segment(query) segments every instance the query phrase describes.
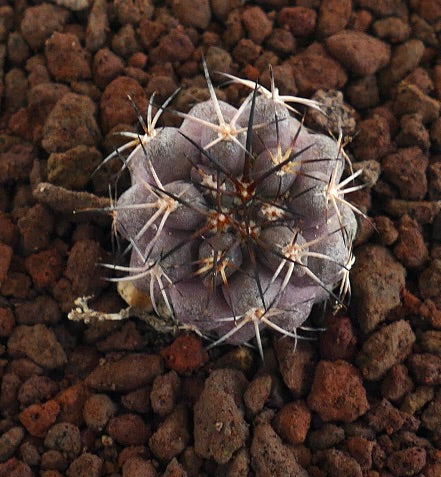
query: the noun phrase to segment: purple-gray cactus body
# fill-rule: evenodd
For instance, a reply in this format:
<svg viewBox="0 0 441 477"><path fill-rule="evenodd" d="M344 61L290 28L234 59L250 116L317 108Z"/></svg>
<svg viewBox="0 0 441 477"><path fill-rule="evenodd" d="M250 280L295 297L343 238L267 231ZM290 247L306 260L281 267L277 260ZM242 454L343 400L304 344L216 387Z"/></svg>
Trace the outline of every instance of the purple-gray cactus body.
<svg viewBox="0 0 441 477"><path fill-rule="evenodd" d="M260 329L268 327L290 336L297 336L297 330L307 318L313 305L328 298L340 283L340 299L348 290L348 274L352 261L351 243L356 231L356 222L351 206L344 198L346 181L341 181L345 161L340 143L325 135L311 132L294 117L288 107L274 95L256 93L250 95L240 109L217 100L211 87L211 99L196 105L187 114L180 128L167 127L145 136L127 160L133 184L120 198L115 208L118 231L131 243L132 255L130 270L135 287L147 291L157 312L165 308L180 323L194 328L219 342L242 343L257 335L260 348Z"/></svg>

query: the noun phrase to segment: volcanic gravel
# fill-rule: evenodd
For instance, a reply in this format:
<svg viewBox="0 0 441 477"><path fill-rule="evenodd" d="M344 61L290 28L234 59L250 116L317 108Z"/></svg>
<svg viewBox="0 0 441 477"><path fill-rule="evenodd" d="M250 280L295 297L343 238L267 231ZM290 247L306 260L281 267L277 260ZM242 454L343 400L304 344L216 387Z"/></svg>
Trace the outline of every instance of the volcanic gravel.
<svg viewBox="0 0 441 477"><path fill-rule="evenodd" d="M256 0L100 0L0 1L0 477L252 477L439 477L441 473L441 10L440 0ZM340 119L353 169L362 169L367 187L347 196L369 219L360 218L352 277L352 299L349 308L315 307L307 325L327 330L306 333L312 340L298 341L269 334L264 337L264 362L253 348L221 346L206 352L206 342L190 330L175 335L152 318L77 323L66 318L78 297L94 296L88 304L91 312L116 314L126 306L108 279L113 274L99 265L115 257L110 217L100 210L114 201L113 185L122 165L118 157L92 175L98 163L126 140L115 132L138 131L137 114L127 94L143 114L154 91L158 104L182 86L172 107L187 112L194 103L209 98L201 65L204 56L220 98L237 106L249 92L242 85L226 83L218 71L269 84L268 64L272 64L278 88L285 94L319 98ZM331 113L328 122L308 112L305 124L335 131L337 120ZM159 125L178 125L180 119L165 111ZM118 195L130 185L125 173L118 179Z"/></svg>

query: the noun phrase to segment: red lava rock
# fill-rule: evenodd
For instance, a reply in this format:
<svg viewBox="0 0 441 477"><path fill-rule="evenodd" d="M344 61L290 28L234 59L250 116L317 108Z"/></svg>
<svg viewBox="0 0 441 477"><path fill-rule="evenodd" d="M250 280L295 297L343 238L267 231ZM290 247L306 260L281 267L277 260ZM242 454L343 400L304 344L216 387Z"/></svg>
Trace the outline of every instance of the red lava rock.
<svg viewBox="0 0 441 477"><path fill-rule="evenodd" d="M28 140L32 140L36 143L41 143L43 127L47 117L59 99L70 91L66 85L54 83L45 82L34 85L28 92L28 105L15 113L11 118L8 124L9 128L16 134Z"/></svg>
<svg viewBox="0 0 441 477"><path fill-rule="evenodd" d="M144 342L143 343L143 338L137 329L136 324L132 321L128 321L118 330L108 336L103 340L97 343L97 349L102 352L117 351L129 351L142 350Z"/></svg>
<svg viewBox="0 0 441 477"><path fill-rule="evenodd" d="M420 267L425 263L428 257L428 250L423 237L421 229L418 223L406 214L400 219L399 226L399 238L397 243L394 248L394 255L407 267L413 268Z"/></svg>
<svg viewBox="0 0 441 477"><path fill-rule="evenodd" d="M85 44L88 51L95 52L105 44L108 28L107 5L105 0L98 0L93 3L92 9L91 8L86 31Z"/></svg>
<svg viewBox="0 0 441 477"><path fill-rule="evenodd" d="M194 50L194 46L188 35L183 31L182 27L178 27L172 29L169 33L161 38L158 46L151 51L151 58L154 63L177 62L183 62L191 57Z"/></svg>
<svg viewBox="0 0 441 477"><path fill-rule="evenodd" d="M279 437L269 424L260 424L255 427L250 451L251 461L251 465L256 475L263 476L276 476L287 475L299 477L307 477L308 473L299 465L290 449L284 445Z"/></svg>
<svg viewBox="0 0 441 477"><path fill-rule="evenodd" d="M373 23L372 28L374 32L377 37L388 41L392 43L402 43L408 39L411 31L410 25L401 18L393 17L388 17L379 19Z"/></svg>
<svg viewBox="0 0 441 477"><path fill-rule="evenodd" d="M358 249L356 253L356 261L351 273L351 279L354 309L354 315L357 319L363 332L367 333L375 329L378 324L383 321L391 310L400 304L400 294L405 284L405 269L392 255L387 249L379 245L368 244Z"/></svg>
<svg viewBox="0 0 441 477"><path fill-rule="evenodd" d="M263 10L259 6L252 7L246 8L242 14L242 21L245 28L249 37L257 44L261 44L270 34L272 30L272 23L268 17Z"/></svg>
<svg viewBox="0 0 441 477"><path fill-rule="evenodd" d="M422 114L416 113L414 114L406 114L401 117L400 122L400 130L395 139L398 145L402 147L413 146L417 146L424 151L428 151L430 147L430 139L429 132L422 122Z"/></svg>
<svg viewBox="0 0 441 477"><path fill-rule="evenodd" d="M0 241L7 245L12 247L16 243L18 234L17 232L17 228L10 218L7 215L0 211Z"/></svg>
<svg viewBox="0 0 441 477"><path fill-rule="evenodd" d="M32 167L33 162L35 158L35 154L33 146L28 144L14 144L5 151L0 152L0 185L10 181L15 181L26 180Z"/></svg>
<svg viewBox="0 0 441 477"><path fill-rule="evenodd" d="M37 50L43 46L46 39L50 37L53 32L62 30L68 19L70 14L67 10L51 4L43 3L43 4L28 8L25 9L23 18L21 22L20 29L23 36L32 49Z"/></svg>
<svg viewBox="0 0 441 477"><path fill-rule="evenodd" d="M123 477L157 477L157 472L151 460L146 460L140 457L131 457L124 463L122 471L123 473Z"/></svg>
<svg viewBox="0 0 441 477"><path fill-rule="evenodd" d="M54 218L51 212L43 204L37 204L27 210L25 214L18 220L18 227L21 235L22 243L26 253L31 253L49 246L51 236L54 226Z"/></svg>
<svg viewBox="0 0 441 477"><path fill-rule="evenodd" d="M422 425L427 429L435 433L437 432L437 429L439 429L441 424L441 393L438 392L435 399L431 402L429 404L423 412L421 416Z"/></svg>
<svg viewBox="0 0 441 477"><path fill-rule="evenodd" d="M375 114L374 116L359 122L357 130L358 134L354 140L352 147L357 160L357 161L378 160L389 152L391 148L391 142L389 124L385 118Z"/></svg>
<svg viewBox="0 0 441 477"><path fill-rule="evenodd" d="M372 454L374 446L374 442L365 438L361 436L351 436L346 440L346 444L349 452L354 459L358 462L360 466L363 470L367 470L371 469L372 463Z"/></svg>
<svg viewBox="0 0 441 477"><path fill-rule="evenodd" d="M314 32L316 23L316 18L317 16L316 11L311 8L307 8L300 6L294 7L286 7L281 9L277 17L278 24L283 28L289 29L295 37L307 36Z"/></svg>
<svg viewBox="0 0 441 477"><path fill-rule="evenodd" d="M211 18L210 4L208 0L173 0L172 5L172 10L174 14L180 21L183 25L198 28L205 30L209 25Z"/></svg>
<svg viewBox="0 0 441 477"><path fill-rule="evenodd" d="M398 401L406 394L412 391L413 387L413 383L410 377L409 377L407 368L402 364L397 363L388 372L382 382L381 387L381 393L383 397L391 401Z"/></svg>
<svg viewBox="0 0 441 477"><path fill-rule="evenodd" d="M322 420L326 421L335 420L340 420L344 422L352 422L367 411L370 408L366 398L366 392L362 384L361 380L355 367L343 360L339 360L334 362L324 361L320 361L316 367L314 379L311 391L307 399L308 406L319 414Z"/></svg>
<svg viewBox="0 0 441 477"><path fill-rule="evenodd" d="M67 477L99 477L102 475L103 461L101 458L94 454L88 453L87 452L72 461L67 471Z"/></svg>
<svg viewBox="0 0 441 477"><path fill-rule="evenodd" d="M305 396L308 392L312 383L314 366L316 357L313 349L310 344L305 341L301 341L296 344L294 340L290 338L284 338L276 341L275 348L281 374L286 385L292 394L296 398Z"/></svg>
<svg viewBox="0 0 441 477"><path fill-rule="evenodd" d="M43 367L48 369L52 369L63 366L67 360L66 355L61 345L52 330L41 324L37 324L33 326L20 325L15 328L8 341L8 352L13 356L21 356L25 355Z"/></svg>
<svg viewBox="0 0 441 477"><path fill-rule="evenodd" d="M76 456L81 452L81 439L80 432L78 427L69 423L61 422L53 425L48 431L44 440L44 444L47 448L57 450L62 453L64 453L69 458Z"/></svg>
<svg viewBox="0 0 441 477"><path fill-rule="evenodd" d="M45 54L47 59L48 69L57 81L63 81L68 82L91 78L90 56L86 49L82 48L77 36L73 34L54 32L45 44Z"/></svg>
<svg viewBox="0 0 441 477"><path fill-rule="evenodd" d="M357 341L350 319L346 317L339 318L334 317L327 319L326 331L320 335L320 354L323 359L334 361L340 359L348 360L352 358L354 354Z"/></svg>
<svg viewBox="0 0 441 477"><path fill-rule="evenodd" d="M104 394L94 394L89 396L85 402L83 408L83 416L87 426L95 430L102 430L107 424L109 420L116 412L116 406L108 396Z"/></svg>
<svg viewBox="0 0 441 477"><path fill-rule="evenodd" d="M173 411L158 427L149 440L149 447L153 454L159 459L163 461L168 462L182 452L188 444L190 440L190 434L188 428L189 420L188 411L184 405L178 405ZM196 432L196 417L195 419L195 436Z"/></svg>
<svg viewBox="0 0 441 477"><path fill-rule="evenodd" d="M422 353L420 354L412 354L408 360L408 364L417 382L421 384L430 385L437 385L441 384L441 357L428 353Z"/></svg>
<svg viewBox="0 0 441 477"><path fill-rule="evenodd" d="M118 18L118 20L121 24L132 23L138 23L142 17L151 18L154 8L151 0L143 0L129 3L123 0L116 0L114 5L116 14Z"/></svg>
<svg viewBox="0 0 441 477"><path fill-rule="evenodd" d="M12 457L12 458L3 463L0 463L0 477L33 477L34 473L29 465L22 461Z"/></svg>
<svg viewBox="0 0 441 477"><path fill-rule="evenodd" d="M93 75L95 84L101 88L105 88L109 83L122 73L124 68L124 64L120 57L107 48L101 48L95 55L93 61Z"/></svg>
<svg viewBox="0 0 441 477"><path fill-rule="evenodd" d="M121 403L127 410L136 412L141 414L145 414L151 410L150 397L151 388L147 386L142 388L135 390L124 395L121 399Z"/></svg>
<svg viewBox="0 0 441 477"><path fill-rule="evenodd" d="M58 383L46 376L33 375L26 380L22 385L19 390L17 398L22 406L28 406L34 403L47 401L51 398L58 392L59 388Z"/></svg>
<svg viewBox="0 0 441 477"><path fill-rule="evenodd" d="M422 297L428 299L432 298L436 298L440 295L441 277L441 259L434 259L420 274L418 278L419 289Z"/></svg>
<svg viewBox="0 0 441 477"><path fill-rule="evenodd" d="M55 284L56 280L61 277L63 265L62 257L59 252L55 247L50 249L41 251L27 257L25 261L25 267L32 279L34 286L41 289Z"/></svg>
<svg viewBox="0 0 441 477"><path fill-rule="evenodd" d="M140 39L140 41L145 50L149 50L156 42L165 29L164 25L162 23L143 18L140 22L138 28L138 32Z"/></svg>
<svg viewBox="0 0 441 477"><path fill-rule="evenodd" d="M289 443L294 445L303 443L304 442L309 429L311 418L311 414L304 401L302 400L297 400L284 405L277 413L273 421L273 425L278 434Z"/></svg>
<svg viewBox="0 0 441 477"><path fill-rule="evenodd" d="M329 448L337 445L344 440L345 436L345 432L343 428L334 424L328 423L324 423L319 429L310 431L308 438L308 444L311 450L319 450Z"/></svg>
<svg viewBox="0 0 441 477"><path fill-rule="evenodd" d="M1 287L1 292L4 296L17 298L21 299L25 299L28 297L31 285L31 279L25 273L15 272L9 271L8 275Z"/></svg>
<svg viewBox="0 0 441 477"><path fill-rule="evenodd" d="M360 477L363 475L361 467L357 461L340 450L334 449L328 449L323 451L319 454L319 458L322 464L321 467L327 475L343 476Z"/></svg>
<svg viewBox="0 0 441 477"><path fill-rule="evenodd" d="M233 51L233 56L234 60L241 64L245 64L252 63L258 58L262 51L262 46L258 45L251 40L247 38L243 38L238 41Z"/></svg>
<svg viewBox="0 0 441 477"><path fill-rule="evenodd" d="M58 403L54 400L50 400L42 404L32 404L21 412L18 417L20 421L26 429L32 436L39 437L44 437L50 426L55 423L60 409Z"/></svg>
<svg viewBox="0 0 441 477"><path fill-rule="evenodd" d="M89 147L84 145L80 145L59 153L51 153L48 159L47 165L48 181L52 183L68 189L84 189L90 180L92 174L98 165L101 163L102 157L101 153L94 147Z"/></svg>
<svg viewBox="0 0 441 477"><path fill-rule="evenodd" d="M101 121L104 132L106 133L113 127L119 124L132 124L137 120L136 113L127 98L127 94L131 94L130 95L140 111L145 111L147 107L147 101L145 92L138 82L133 79L126 76L120 76L108 84L101 97L100 106Z"/></svg>
<svg viewBox="0 0 441 477"><path fill-rule="evenodd" d="M8 308L0 307L0 337L9 337L12 332L15 326L15 318L13 312Z"/></svg>
<svg viewBox="0 0 441 477"><path fill-rule="evenodd" d="M220 369L212 372L205 382L204 388L194 407L194 446L197 454L205 458L213 458L217 463L222 464L229 462L235 452L243 446L248 436L248 428L244 418L242 396L248 383L241 372L227 369Z"/></svg>
<svg viewBox="0 0 441 477"><path fill-rule="evenodd" d="M204 348L201 340L193 334L188 335L182 335L177 337L172 344L160 351L160 355L163 357L166 367L174 370L179 373L186 373L197 369L205 363L208 359L208 354Z"/></svg>
<svg viewBox="0 0 441 477"><path fill-rule="evenodd" d="M323 0L320 5L317 28L317 32L321 37L329 36L344 29L349 21L352 10L352 2L349 0Z"/></svg>
<svg viewBox="0 0 441 477"><path fill-rule="evenodd" d="M250 412L253 416L260 412L263 408L270 394L272 385L272 379L270 375L263 375L255 378L249 385L244 394L244 402L248 412Z"/></svg>
<svg viewBox="0 0 441 477"><path fill-rule="evenodd" d="M426 171L428 164L428 157L417 147L402 148L396 152L385 157L382 162L382 170L385 177L391 182L398 187L401 196L406 199L417 200L423 198L427 192L427 186Z"/></svg>
<svg viewBox="0 0 441 477"><path fill-rule="evenodd" d="M423 56L425 48L424 43L418 39L411 39L397 46L394 50L388 65L380 74L380 83L387 88L402 79L407 74L414 70L420 62Z"/></svg>
<svg viewBox="0 0 441 477"><path fill-rule="evenodd" d="M158 355L138 354L130 354L117 361L106 362L100 365L91 372L87 377L85 381L88 386L98 391L108 391L127 392L141 387L152 382L156 376L163 372L162 360Z"/></svg>
<svg viewBox="0 0 441 477"><path fill-rule="evenodd" d="M12 457L22 441L25 435L24 429L20 426L16 426L9 429L0 436L0 461L4 461Z"/></svg>
<svg viewBox="0 0 441 477"><path fill-rule="evenodd" d="M22 383L20 377L12 371L3 374L2 380L0 384L0 408L3 410L8 410L13 411L17 406L17 397L19 389Z"/></svg>
<svg viewBox="0 0 441 477"><path fill-rule="evenodd" d="M394 365L404 360L410 353L415 340L415 336L408 322L403 320L399 320L382 327L380 330L370 335L364 343L360 352L357 357L357 361L361 370L363 377L369 380L378 380Z"/></svg>
<svg viewBox="0 0 441 477"><path fill-rule="evenodd" d="M141 445L146 442L150 435L150 428L141 417L135 414L123 414L110 418L107 427L107 433L118 443L125 446Z"/></svg>
<svg viewBox="0 0 441 477"><path fill-rule="evenodd" d="M56 396L56 400L60 406L60 411L59 420L61 421L68 422L73 424L80 425L83 423L83 408L86 400L90 393L82 381L81 381L65 389Z"/></svg>
<svg viewBox="0 0 441 477"><path fill-rule="evenodd" d="M163 375L159 375L154 379L150 395L150 399L152 408L155 413L161 416L164 416L171 413L179 396L181 384L180 378L174 370L173 370Z"/></svg>
<svg viewBox="0 0 441 477"><path fill-rule="evenodd" d="M383 399L368 412L366 419L370 427L371 427L377 432L385 432L388 434L392 434L402 428L405 422L405 415L392 405L387 399Z"/></svg>
<svg viewBox="0 0 441 477"><path fill-rule="evenodd" d="M13 253L13 248L8 245L4 244L0 242L0 285L6 278L10 265Z"/></svg>
<svg viewBox="0 0 441 477"><path fill-rule="evenodd" d="M61 97L57 102L49 114L44 124L42 144L43 148L49 153L65 151L79 145L92 146L97 146L101 139L101 135L95 117L96 107L94 102L88 96L71 93L68 93Z"/></svg>
<svg viewBox="0 0 441 477"><path fill-rule="evenodd" d="M440 106L439 102L421 91L419 87L413 84L407 84L403 82L399 84L393 106L394 113L398 116L409 114L419 113L423 123L431 123L439 117Z"/></svg>
<svg viewBox="0 0 441 477"><path fill-rule="evenodd" d="M399 233L395 226L393 222L389 217L385 216L377 216L374 220L375 225L379 238L380 243L387 245L391 245L398 239Z"/></svg>
<svg viewBox="0 0 441 477"><path fill-rule="evenodd" d="M61 319L61 312L56 301L48 295L40 295L30 301L25 301L17 304L15 310L16 319L18 324L32 325L40 323L50 325L56 324Z"/></svg>
<svg viewBox="0 0 441 477"><path fill-rule="evenodd" d="M97 296L108 284L101 278L106 276L106 272L98 264L105 262L105 257L104 252L96 241L92 240L78 240L73 246L69 253L66 268L64 274L72 282L72 289L75 296L84 296L88 294Z"/></svg>
<svg viewBox="0 0 441 477"><path fill-rule="evenodd" d="M410 448L393 452L387 459L387 466L394 476L404 477L415 475L423 469L426 463L426 453L425 449L418 447L410 447Z"/></svg>
<svg viewBox="0 0 441 477"><path fill-rule="evenodd" d="M327 54L323 46L317 43L313 43L303 51L289 59L288 62L292 67L296 84L300 95L305 96L309 96L319 89L327 90L332 89L339 90L346 84L347 76L340 64Z"/></svg>
<svg viewBox="0 0 441 477"><path fill-rule="evenodd" d="M329 51L345 66L352 72L361 76L365 76L373 74L388 64L391 54L389 45L371 36L364 33L350 30L345 30L328 37L325 41L326 45Z"/></svg>

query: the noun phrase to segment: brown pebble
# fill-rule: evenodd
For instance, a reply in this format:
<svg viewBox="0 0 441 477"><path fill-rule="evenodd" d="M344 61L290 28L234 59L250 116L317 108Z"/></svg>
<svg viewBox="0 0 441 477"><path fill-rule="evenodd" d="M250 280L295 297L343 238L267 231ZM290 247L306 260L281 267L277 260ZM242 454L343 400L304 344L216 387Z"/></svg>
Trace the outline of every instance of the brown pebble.
<svg viewBox="0 0 441 477"><path fill-rule="evenodd" d="M377 161L390 152L391 146L391 140L388 120L378 114L374 114L373 116L358 123L358 133L353 142L353 150L357 161L366 160L377 160Z"/></svg>
<svg viewBox="0 0 441 477"><path fill-rule="evenodd" d="M181 383L179 377L176 372L173 370L165 374L157 376L154 380L150 394L150 399L152 408L155 413L161 416L164 416L171 413L179 396Z"/></svg>
<svg viewBox="0 0 441 477"><path fill-rule="evenodd" d="M359 375L356 368L346 361L338 360L334 362L324 361L320 361L316 368L312 388L307 400L308 406L319 414L322 420L326 421L337 420L345 422L352 422L367 411L369 407L366 396L366 392L363 386Z"/></svg>
<svg viewBox="0 0 441 477"><path fill-rule="evenodd" d="M10 265L13 253L13 248L8 245L4 244L0 242L0 287L2 283L6 278Z"/></svg>
<svg viewBox="0 0 441 477"><path fill-rule="evenodd" d="M119 76L108 84L102 95L100 102L100 111L102 127L105 133L118 124L132 124L137 120L136 113L127 98L127 94L129 94L141 112L147 109L147 100L145 92L138 82L131 78L124 76Z"/></svg>
<svg viewBox="0 0 441 477"><path fill-rule="evenodd" d="M287 475L299 477L307 477L308 473L298 464L293 454L288 447L283 444L280 438L269 424L259 424L254 430L250 451L251 461L251 465L256 475L263 476L276 476Z"/></svg>
<svg viewBox="0 0 441 477"><path fill-rule="evenodd" d="M397 363L387 373L381 384L381 393L383 397L391 401L398 401L406 394L412 391L413 387L413 383L410 377L409 377L407 368L403 364Z"/></svg>
<svg viewBox="0 0 441 477"><path fill-rule="evenodd" d="M21 356L25 355L33 360L38 364L48 369L52 369L63 366L67 360L66 354L56 336L52 330L46 326L41 324L37 324L33 326L20 325L15 328L8 341L8 352L13 356Z"/></svg>
<svg viewBox="0 0 441 477"><path fill-rule="evenodd" d="M49 71L57 81L63 81L67 82L88 79L92 76L90 65L90 57L88 51L82 48L77 36L73 34L54 32L45 44L45 53L47 60Z"/></svg>
<svg viewBox="0 0 441 477"><path fill-rule="evenodd" d="M402 147L413 146L417 146L424 151L428 151L430 147L430 135L422 120L422 115L418 112L413 114L406 114L401 117L399 134L395 138L398 145Z"/></svg>
<svg viewBox="0 0 441 477"><path fill-rule="evenodd" d="M311 418L311 414L304 401L300 400L296 400L285 405L277 412L273 422L273 425L278 434L289 443L294 445L303 443L304 442L309 429Z"/></svg>
<svg viewBox="0 0 441 477"><path fill-rule="evenodd" d="M422 353L420 354L412 354L408 360L409 366L412 373L418 383L426 385L437 385L441 384L441 357L428 353Z"/></svg>
<svg viewBox="0 0 441 477"><path fill-rule="evenodd" d="M12 332L15 326L15 318L13 312L8 308L0 307L0 337L9 337Z"/></svg>
<svg viewBox="0 0 441 477"><path fill-rule="evenodd" d="M364 33L350 30L344 30L329 37L325 40L326 45L330 52L335 57L352 72L361 76L365 76L373 74L388 64L391 54L389 45L371 36Z"/></svg>
<svg viewBox="0 0 441 477"><path fill-rule="evenodd" d="M180 21L183 25L198 28L204 30L208 27L211 19L210 0L173 0L172 5L172 10L174 14Z"/></svg>
<svg viewBox="0 0 441 477"><path fill-rule="evenodd" d="M257 377L251 381L249 385L244 394L244 402L248 412L252 415L259 413L263 408L270 394L272 385L272 379L270 375L263 375Z"/></svg>
<svg viewBox="0 0 441 477"><path fill-rule="evenodd" d="M108 396L104 394L93 394L85 401L83 409L83 416L85 421L88 426L95 430L101 430L106 426L109 420L116 412L116 406Z"/></svg>
<svg viewBox="0 0 441 477"><path fill-rule="evenodd" d="M67 477L99 477L102 475L103 461L101 458L94 454L93 454L87 452L74 459L67 470Z"/></svg>
<svg viewBox="0 0 441 477"><path fill-rule="evenodd" d="M415 475L423 469L426 463L426 452L423 448L415 447L410 448L393 452L387 459L387 466L394 476L404 477Z"/></svg>
<svg viewBox="0 0 441 477"><path fill-rule="evenodd" d="M186 447L190 440L190 435L188 427L189 418L187 408L183 405L179 405L174 410L158 427L149 440L149 447L153 454L159 459L168 462L173 458L179 455Z"/></svg>
<svg viewBox="0 0 441 477"><path fill-rule="evenodd" d="M370 335L364 343L360 352L357 357L357 361L362 373L363 377L368 380L378 380L394 365L402 361L410 354L416 338L408 322L403 320L400 320L384 326L379 330Z"/></svg>
<svg viewBox="0 0 441 477"><path fill-rule="evenodd" d="M123 466L122 471L123 477L157 477L157 473L156 469L151 460L146 460L140 457L132 457L127 459Z"/></svg>
<svg viewBox="0 0 441 477"><path fill-rule="evenodd" d="M107 432L112 439L122 445L127 446L133 446L145 444L151 433L150 428L141 417L135 414L127 413L112 417L111 417L107 425Z"/></svg>
<svg viewBox="0 0 441 477"><path fill-rule="evenodd" d="M346 317L330 317L327 321L325 333L320 334L320 353L322 358L328 360L336 360L340 359L349 360L353 357L357 341L352 324L350 319Z"/></svg>
<svg viewBox="0 0 441 477"><path fill-rule="evenodd" d="M394 247L394 254L404 266L411 268L417 268L423 266L428 258L428 250L424 240L421 228L418 223L407 215L404 215L400 220L398 228L399 232L399 237L398 241Z"/></svg>
<svg viewBox="0 0 441 477"><path fill-rule="evenodd" d="M310 344L305 341L301 341L297 343L292 339L285 337L276 341L275 348L281 374L286 385L294 397L304 397L308 392L312 383L314 366L316 357L314 350Z"/></svg>
<svg viewBox="0 0 441 477"><path fill-rule="evenodd" d="M351 272L351 276L354 310L354 316L358 321L363 332L367 333L374 330L379 323L383 321L391 310L400 304L400 294L405 284L405 269L384 246L369 244L359 248L356 253L356 262Z"/></svg>
<svg viewBox="0 0 441 477"><path fill-rule="evenodd" d="M246 8L242 14L242 21L245 28L247 32L249 37L257 44L261 44L267 36L271 33L272 29L272 23L264 11L260 7L256 6L252 7Z"/></svg>
<svg viewBox="0 0 441 477"><path fill-rule="evenodd" d="M44 437L50 426L55 423L58 414L60 409L59 406L55 400L51 400L41 404L33 404L22 411L19 415L19 419L30 435L37 437Z"/></svg>
<svg viewBox="0 0 441 477"><path fill-rule="evenodd" d="M158 355L138 354L131 354L122 358L118 361L108 361L94 369L86 378L86 384L93 389L100 391L112 391L127 392L141 387L152 382L155 377L163 372L162 361Z"/></svg>
<svg viewBox="0 0 441 477"><path fill-rule="evenodd" d="M208 354L204 349L202 341L194 335L190 334L191 335L182 335L176 338L171 345L161 350L160 353L164 360L165 365L169 368L181 373L189 372L198 368L204 364L208 359Z"/></svg>
<svg viewBox="0 0 441 477"><path fill-rule="evenodd" d="M344 29L349 21L352 10L352 4L351 0L323 0L320 4L319 14L317 28L317 33L323 37L329 36Z"/></svg>
<svg viewBox="0 0 441 477"><path fill-rule="evenodd" d="M50 449L57 450L64 454L69 458L76 456L81 452L81 437L79 428L75 425L65 422L61 422L53 425L48 431L45 437L44 442L45 447Z"/></svg>
<svg viewBox="0 0 441 477"><path fill-rule="evenodd" d="M288 62L292 67L295 81L301 96L309 96L319 89L327 90L332 89L339 90L347 83L347 76L344 70L339 63L329 56L323 46L318 43L313 43L303 51L289 59Z"/></svg>
<svg viewBox="0 0 441 477"><path fill-rule="evenodd" d="M277 21L280 26L285 29L289 29L294 36L295 37L309 36L315 29L317 13L314 9L300 6L296 6L294 7L286 7L281 9L277 17Z"/></svg>

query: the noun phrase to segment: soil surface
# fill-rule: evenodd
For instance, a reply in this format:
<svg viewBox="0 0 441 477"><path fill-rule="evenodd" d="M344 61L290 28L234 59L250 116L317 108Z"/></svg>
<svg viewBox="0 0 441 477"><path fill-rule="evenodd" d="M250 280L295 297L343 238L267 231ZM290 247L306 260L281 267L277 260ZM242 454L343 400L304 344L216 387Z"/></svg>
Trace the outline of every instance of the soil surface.
<svg viewBox="0 0 441 477"><path fill-rule="evenodd" d="M0 449L0 477L126 477L183 476L440 477L441 471L441 4L440 0L262 0L248 3L238 0L57 0L53 2L0 0ZM335 131L339 117L354 170L363 169L362 179L369 186L347 197L369 218L359 220L350 306L333 313L332 305L315 309L307 325L327 329L306 342L266 335L263 362L254 348L222 346L206 352L206 342L193 333L161 333L153 315L116 321L97 321L101 313L117 313L127 307L108 278L113 274L97 264L114 260L116 247L111 232L111 218L102 211L77 212L81 209L103 209L115 198L114 183L121 166L118 157L92 175L100 161L126 140L114 132L137 130L137 116L127 94L143 113L153 92L158 103L181 87L172 107L186 112L195 101L208 97L202 70L203 54L211 72L221 71L269 84L268 64L272 64L278 87L283 94L320 98L329 108L330 120L307 113L306 124ZM248 92L242 85L226 84L219 87L219 95L236 106ZM91 314L91 324L67 320L72 308ZM167 111L160 124L178 124L178 119ZM118 180L118 195L129 183L124 173ZM73 304L78 297L94 297L86 304ZM214 72L213 79L218 86L224 80Z"/></svg>

